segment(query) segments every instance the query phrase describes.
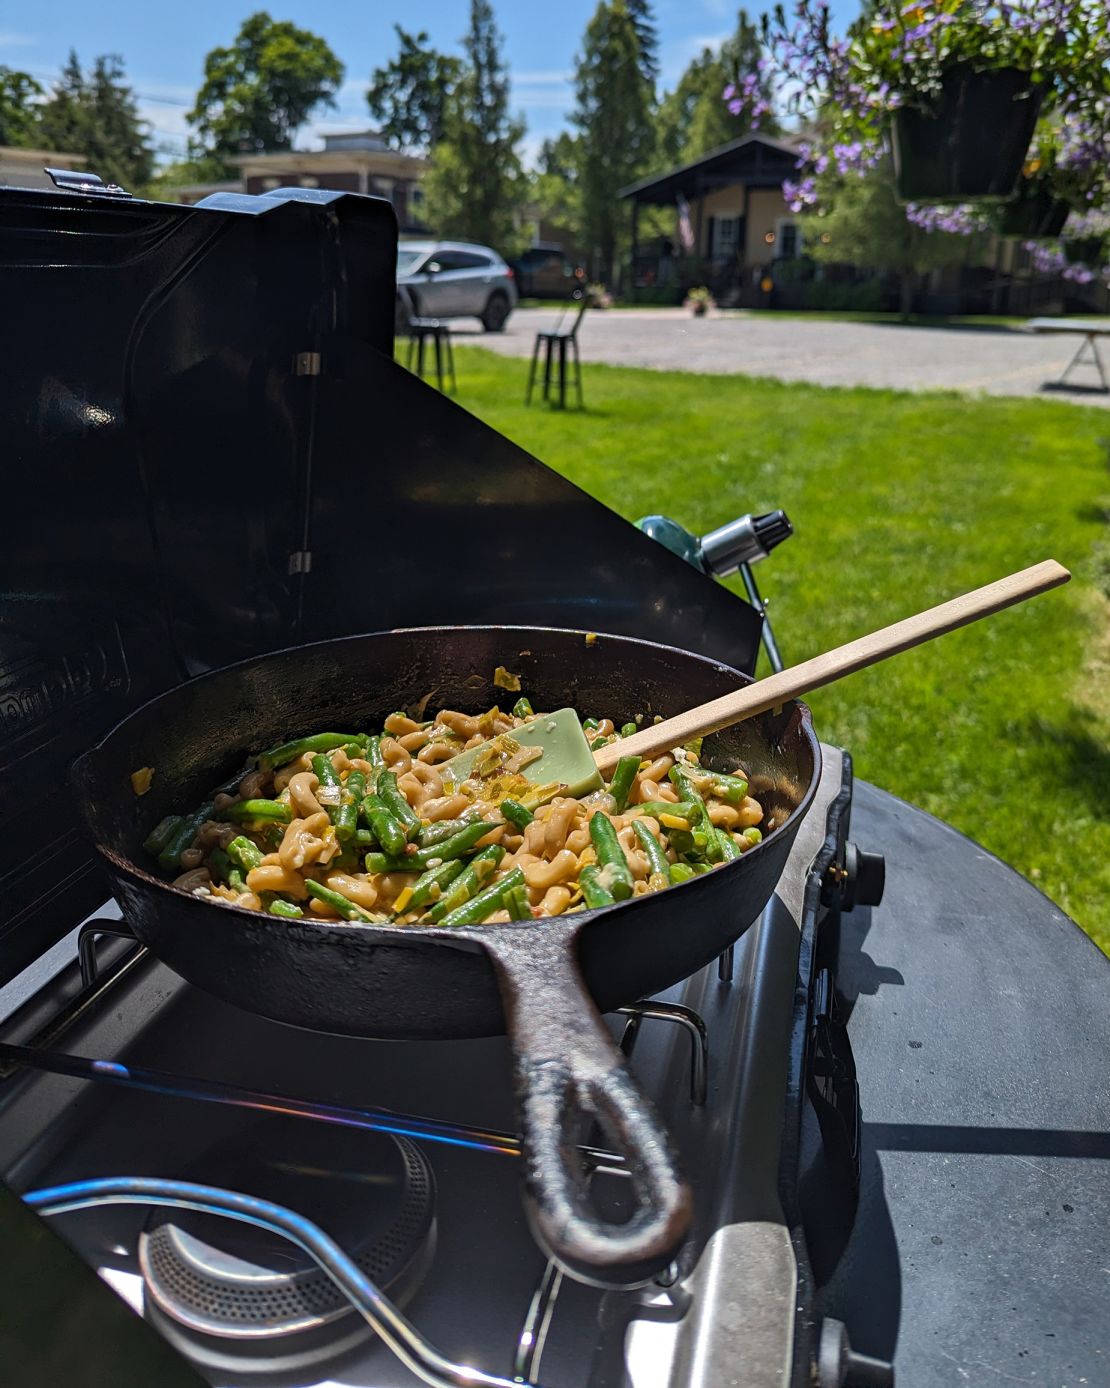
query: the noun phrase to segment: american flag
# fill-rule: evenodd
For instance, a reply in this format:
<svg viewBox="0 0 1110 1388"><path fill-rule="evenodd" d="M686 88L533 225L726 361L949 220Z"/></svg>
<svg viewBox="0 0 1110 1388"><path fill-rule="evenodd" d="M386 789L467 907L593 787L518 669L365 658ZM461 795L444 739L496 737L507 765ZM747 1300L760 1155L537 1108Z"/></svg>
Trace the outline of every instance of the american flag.
<svg viewBox="0 0 1110 1388"><path fill-rule="evenodd" d="M676 200L678 212L678 222L679 236L683 250L686 254L690 254L694 251L695 239L691 220L689 204L682 194L678 194Z"/></svg>

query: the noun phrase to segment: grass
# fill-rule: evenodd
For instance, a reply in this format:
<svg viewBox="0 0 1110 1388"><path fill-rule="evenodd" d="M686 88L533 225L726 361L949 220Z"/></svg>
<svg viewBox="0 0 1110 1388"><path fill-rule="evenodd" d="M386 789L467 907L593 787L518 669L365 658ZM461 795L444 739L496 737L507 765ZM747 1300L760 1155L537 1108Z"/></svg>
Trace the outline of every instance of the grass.
<svg viewBox="0 0 1110 1388"><path fill-rule="evenodd" d="M814 695L810 701L821 736L851 749L858 774L951 822L1031 878L1110 953L1110 476L1107 470L1110 413L1061 402L817 387L755 379L589 366L586 376L586 413L521 405L525 364L473 348L459 348L460 399L468 408L629 519L659 510L700 532L744 512L786 508L798 532L758 572L786 659L793 662L1049 555L1073 568L1073 584Z"/></svg>

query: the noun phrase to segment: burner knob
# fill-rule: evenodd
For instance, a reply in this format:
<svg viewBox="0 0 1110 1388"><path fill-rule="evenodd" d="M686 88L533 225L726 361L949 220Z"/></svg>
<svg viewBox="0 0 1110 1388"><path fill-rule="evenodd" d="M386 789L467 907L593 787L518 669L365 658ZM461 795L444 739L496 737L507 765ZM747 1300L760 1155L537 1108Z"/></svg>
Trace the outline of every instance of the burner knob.
<svg viewBox="0 0 1110 1388"><path fill-rule="evenodd" d="M893 1364L852 1351L844 1323L833 1319L825 1319L822 1324L818 1355L817 1378L818 1388L894 1388L895 1378Z"/></svg>
<svg viewBox="0 0 1110 1388"><path fill-rule="evenodd" d="M881 903L885 887L885 860L883 855L859 850L854 843L847 843L845 854L845 865L846 879L844 889L844 908L851 911L856 905L877 906Z"/></svg>

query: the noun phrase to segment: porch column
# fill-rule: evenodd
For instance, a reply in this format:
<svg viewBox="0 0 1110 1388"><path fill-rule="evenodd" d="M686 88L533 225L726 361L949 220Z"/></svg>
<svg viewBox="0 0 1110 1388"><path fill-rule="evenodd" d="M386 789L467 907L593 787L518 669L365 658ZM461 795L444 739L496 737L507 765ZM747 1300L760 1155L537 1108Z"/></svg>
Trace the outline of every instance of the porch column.
<svg viewBox="0 0 1110 1388"><path fill-rule="evenodd" d="M695 190L698 208L697 213L695 238L696 266L698 278L702 278L703 270L703 246L704 190L702 180L699 174L695 183Z"/></svg>
<svg viewBox="0 0 1110 1388"><path fill-rule="evenodd" d="M638 222L639 198L633 195L632 208L631 247L631 268L630 283L628 287L627 298L632 302L636 302L636 293L638 246Z"/></svg>

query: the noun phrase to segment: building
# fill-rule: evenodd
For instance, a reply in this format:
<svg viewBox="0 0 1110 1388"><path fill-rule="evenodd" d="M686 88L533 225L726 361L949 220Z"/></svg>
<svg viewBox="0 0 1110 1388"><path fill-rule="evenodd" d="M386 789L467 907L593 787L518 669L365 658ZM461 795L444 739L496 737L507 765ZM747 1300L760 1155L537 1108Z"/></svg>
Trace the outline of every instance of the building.
<svg viewBox="0 0 1110 1388"><path fill-rule="evenodd" d="M803 238L800 224L788 208L782 192L783 181L795 175L797 155L792 142L752 132L711 151L694 162L642 179L619 191L632 205L633 296L676 293L692 284L708 283L719 300L743 303L760 301L760 286L774 262L793 259L801 253ZM644 245L640 232L643 208L668 208L675 211L675 233Z"/></svg>
<svg viewBox="0 0 1110 1388"><path fill-rule="evenodd" d="M50 188L54 186L50 178L45 172L46 167L69 169L83 169L87 162L84 156L76 154L19 148L0 145L0 185L33 188Z"/></svg>
<svg viewBox="0 0 1110 1388"><path fill-rule="evenodd" d="M402 232L419 232L425 230L421 216L422 192L420 185L428 164L425 159L390 149L377 131L367 131L324 135L323 150L278 152L244 156L234 161L239 170L239 178L228 182L187 185L171 190L171 197L186 203L195 203L215 192L262 193L278 187L294 186L364 193L386 198L393 203Z"/></svg>

